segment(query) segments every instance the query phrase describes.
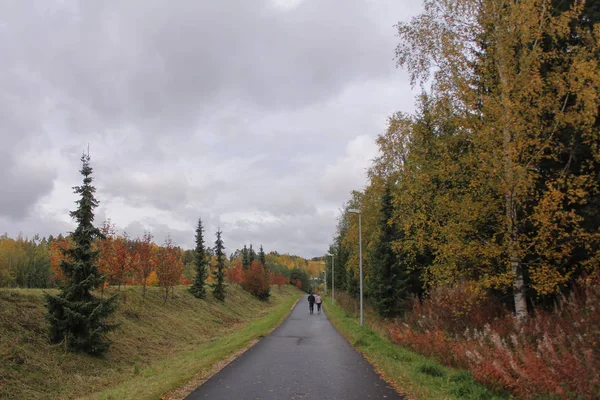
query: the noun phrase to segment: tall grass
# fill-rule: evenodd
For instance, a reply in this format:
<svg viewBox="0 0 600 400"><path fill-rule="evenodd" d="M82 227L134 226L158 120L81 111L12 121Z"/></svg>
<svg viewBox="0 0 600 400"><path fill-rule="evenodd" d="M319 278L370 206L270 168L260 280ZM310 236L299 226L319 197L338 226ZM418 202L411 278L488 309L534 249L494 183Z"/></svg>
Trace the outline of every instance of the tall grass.
<svg viewBox="0 0 600 400"><path fill-rule="evenodd" d="M519 398L530 399L546 396L563 399L600 399L600 285L590 285L575 291L570 297L564 298L553 312L539 310L525 322L518 322L509 312L503 312L489 300L483 299L477 304L464 305L469 301L469 295L464 287L442 288L431 293L431 298L422 303L415 301L411 312L402 320L391 324L389 332L393 342L409 347L422 354L436 358L444 364L470 370L475 378L492 388L508 391Z"/></svg>

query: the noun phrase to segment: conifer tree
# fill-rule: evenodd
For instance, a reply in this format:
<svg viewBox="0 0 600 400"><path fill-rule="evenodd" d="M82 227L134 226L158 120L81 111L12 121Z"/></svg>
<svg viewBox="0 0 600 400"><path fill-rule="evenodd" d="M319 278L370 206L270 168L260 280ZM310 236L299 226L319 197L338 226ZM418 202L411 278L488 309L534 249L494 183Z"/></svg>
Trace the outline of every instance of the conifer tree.
<svg viewBox="0 0 600 400"><path fill-rule="evenodd" d="M248 254L250 265L257 257L256 253L254 250L252 246L252 244L250 244L250 246L248 250Z"/></svg>
<svg viewBox="0 0 600 400"><path fill-rule="evenodd" d="M224 246L221 237L222 232L219 229L216 234L217 238L215 242L215 254L217 258L216 270L212 272L215 281L212 286L212 290L214 297L221 301L225 301L225 263Z"/></svg>
<svg viewBox="0 0 600 400"><path fill-rule="evenodd" d="M193 283L189 290L196 298L204 299L206 295L205 282L209 274L207 253L204 246L202 219L199 217L196 232L196 247L194 251L194 260L196 271L196 275Z"/></svg>
<svg viewBox="0 0 600 400"><path fill-rule="evenodd" d="M258 256L259 260L265 268L266 270L266 256L263 249L263 247L261 244Z"/></svg>
<svg viewBox="0 0 600 400"><path fill-rule="evenodd" d="M393 216L393 200L390 185L387 184L381 200L381 205L379 227L379 235L372 253L371 265L372 269L371 288L370 293L372 298L372 302L376 310L381 316L388 317L399 315L402 309L403 303L407 295L409 275L393 249L392 244L398 237L395 227L390 222Z"/></svg>
<svg viewBox="0 0 600 400"><path fill-rule="evenodd" d="M90 158L84 154L81 158L82 166L80 172L83 177L83 185L74 187L74 193L80 195L80 199L76 201L78 208L69 215L77 221L77 228L70 236L76 246L63 250L65 257L60 264L65 283L59 295L46 294L46 306L48 310L47 318L50 324L50 340L54 343L64 342L66 347L72 351L82 351L94 355L100 355L108 350L110 343L105 337L106 333L117 327L106 322L107 317L117 308L117 294L106 300L94 296L91 292L104 284L104 277L100 274L97 263L98 251L92 248L93 240L103 237L101 231L93 225L94 215L93 211L98 205L98 201L94 197L95 187L91 185L93 169L89 165Z"/></svg>
<svg viewBox="0 0 600 400"><path fill-rule="evenodd" d="M247 270L249 267L251 263L250 257L249 256L249 252L246 245L244 245L244 247L242 251L242 266L244 270Z"/></svg>

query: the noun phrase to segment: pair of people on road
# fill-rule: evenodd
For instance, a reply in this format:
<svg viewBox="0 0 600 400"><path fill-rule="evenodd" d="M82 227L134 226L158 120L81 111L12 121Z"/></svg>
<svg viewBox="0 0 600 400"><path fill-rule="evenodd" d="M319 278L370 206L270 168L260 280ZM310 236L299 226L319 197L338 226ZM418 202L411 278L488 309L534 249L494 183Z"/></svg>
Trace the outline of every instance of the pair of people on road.
<svg viewBox="0 0 600 400"><path fill-rule="evenodd" d="M314 314L314 305L316 302L319 315L321 312L322 299L321 296L317 293L315 297L311 292L308 297L309 306L309 310L310 314Z"/></svg>

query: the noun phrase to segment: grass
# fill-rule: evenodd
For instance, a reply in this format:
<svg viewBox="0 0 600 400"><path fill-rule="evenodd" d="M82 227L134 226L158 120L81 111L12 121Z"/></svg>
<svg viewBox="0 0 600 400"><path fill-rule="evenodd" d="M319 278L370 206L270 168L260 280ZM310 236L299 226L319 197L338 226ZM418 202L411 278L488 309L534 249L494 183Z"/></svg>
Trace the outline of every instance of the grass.
<svg viewBox="0 0 600 400"><path fill-rule="evenodd" d="M475 380L468 371L463 371L445 367L436 361L390 342L380 329L373 330L366 324L360 327L358 318L342 309L336 305L332 305L329 298L323 304L328 317L336 328L356 349L362 353L382 376L388 382L396 388L398 392L410 399L437 400L445 399L478 400L498 400L507 398L493 393Z"/></svg>
<svg viewBox="0 0 600 400"><path fill-rule="evenodd" d="M197 300L182 287L176 287L175 296L164 305L158 288L150 288L144 300L141 295L141 287L129 287L122 290L120 307L114 318L121 325L118 331L111 333L112 346L110 351L103 359L67 352L59 345L49 345L47 339L43 291L33 289L0 289L0 360L0 398L14 399L79 398L110 399L156 399L195 378L207 375L213 365L239 351L277 326L289 312L301 292L291 286L272 290L272 299L267 302L259 301L237 287L228 287L228 297L223 304L209 295L206 300Z"/></svg>

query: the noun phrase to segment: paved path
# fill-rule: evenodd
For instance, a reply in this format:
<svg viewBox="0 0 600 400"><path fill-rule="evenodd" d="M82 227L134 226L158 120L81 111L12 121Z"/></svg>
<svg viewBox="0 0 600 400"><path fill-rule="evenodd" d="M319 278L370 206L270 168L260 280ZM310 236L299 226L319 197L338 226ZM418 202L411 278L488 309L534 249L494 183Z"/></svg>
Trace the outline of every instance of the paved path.
<svg viewBox="0 0 600 400"><path fill-rule="evenodd" d="M309 314L307 298L304 296L283 324L189 395L186 400L212 399L317 399L321 400L330 399L348 400L357 399L387 399L398 400L402 398L383 381L374 371L372 367L335 329L324 314Z"/></svg>

